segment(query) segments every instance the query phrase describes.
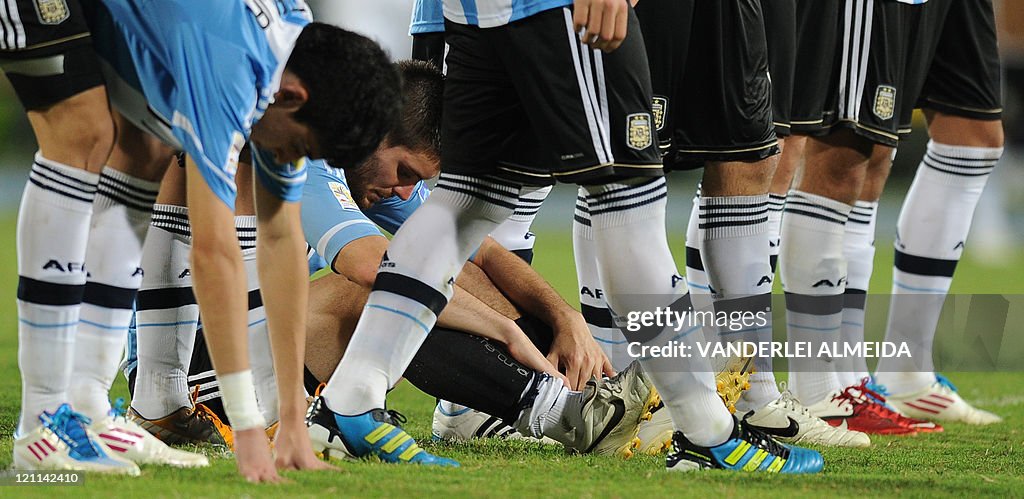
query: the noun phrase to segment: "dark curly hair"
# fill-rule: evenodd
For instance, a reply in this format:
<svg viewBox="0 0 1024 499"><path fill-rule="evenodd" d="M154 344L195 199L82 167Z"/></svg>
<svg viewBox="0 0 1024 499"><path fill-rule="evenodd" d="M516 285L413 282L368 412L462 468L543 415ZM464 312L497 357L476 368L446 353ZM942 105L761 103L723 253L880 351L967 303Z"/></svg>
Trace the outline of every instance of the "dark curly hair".
<svg viewBox="0 0 1024 499"><path fill-rule="evenodd" d="M396 63L402 80L403 107L399 121L386 137L389 145L398 145L429 154L437 160L440 156L441 118L442 113L444 76L434 65L428 62L415 60L404 60Z"/></svg>
<svg viewBox="0 0 1024 499"><path fill-rule="evenodd" d="M363 36L331 25L313 22L304 27L285 67L302 81L309 94L308 100L294 115L296 121L308 125L318 140L323 158L337 166L358 165L374 151L388 132L393 129L399 118L402 104L399 74L386 53L378 44Z"/></svg>

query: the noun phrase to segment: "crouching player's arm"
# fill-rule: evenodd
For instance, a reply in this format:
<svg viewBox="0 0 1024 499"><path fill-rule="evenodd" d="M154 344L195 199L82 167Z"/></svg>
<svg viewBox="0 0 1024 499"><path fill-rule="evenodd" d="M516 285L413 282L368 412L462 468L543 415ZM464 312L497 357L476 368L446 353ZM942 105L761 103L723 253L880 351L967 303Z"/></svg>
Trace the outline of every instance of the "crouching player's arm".
<svg viewBox="0 0 1024 499"><path fill-rule="evenodd" d="M522 313L536 317L552 327L554 334L553 342L547 357L551 363L564 370L572 387L579 390L591 376L613 375L614 371L609 360L594 340L581 314L570 306L534 269L520 258L502 247L490 237L482 243L473 260L486 274L489 279Z"/></svg>
<svg viewBox="0 0 1024 499"><path fill-rule="evenodd" d="M454 294L448 305L438 317L437 325L496 340L506 345L511 355L517 360L532 369L565 379L552 363L548 361L508 314L503 315L462 287L463 283L487 278L479 269L474 273L471 269L476 266L467 262L456 283ZM388 240L380 234L367 236L352 241L344 246L333 259L332 269L341 276L328 276L327 279L343 277L362 286L367 290L372 288L378 267L387 247Z"/></svg>

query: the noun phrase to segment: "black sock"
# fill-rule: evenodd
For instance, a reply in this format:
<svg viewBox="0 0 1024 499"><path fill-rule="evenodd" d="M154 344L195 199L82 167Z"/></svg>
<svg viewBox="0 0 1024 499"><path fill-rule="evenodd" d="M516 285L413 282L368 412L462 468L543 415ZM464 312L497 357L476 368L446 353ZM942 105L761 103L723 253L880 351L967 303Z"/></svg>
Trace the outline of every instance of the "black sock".
<svg viewBox="0 0 1024 499"><path fill-rule="evenodd" d="M436 326L429 335L403 376L418 388L431 396L475 409L511 422L517 418L522 409L521 399L534 378L534 371L522 365L513 359L504 346L484 338Z"/></svg>

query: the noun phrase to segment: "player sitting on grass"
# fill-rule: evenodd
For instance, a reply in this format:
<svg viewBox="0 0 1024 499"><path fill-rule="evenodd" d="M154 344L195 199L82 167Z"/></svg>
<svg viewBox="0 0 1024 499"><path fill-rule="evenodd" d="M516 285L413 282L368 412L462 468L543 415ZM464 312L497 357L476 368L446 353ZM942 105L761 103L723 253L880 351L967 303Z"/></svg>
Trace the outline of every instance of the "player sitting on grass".
<svg viewBox="0 0 1024 499"><path fill-rule="evenodd" d="M168 166L173 150L185 150L193 247L191 269L225 403L235 429L234 438L239 472L251 481L279 480L256 404L246 346L246 301L244 268L234 231L233 208L236 188L233 180L242 146L251 139L259 181L255 183L255 201L259 231L260 274L275 285L264 290L280 394L281 428L275 449L278 468L325 468L314 455L303 427L304 396L301 389L301 366L307 296L306 267L297 203L305 176L303 157L328 157L342 164L359 162L372 152L395 119L399 109L399 78L381 48L365 38L329 25L311 23L310 11L302 0L272 2L270 9L261 2L173 0L150 2L139 0L91 1L97 51L109 66L110 98L125 119L120 120L118 142L128 153L129 160L161 172Z"/></svg>

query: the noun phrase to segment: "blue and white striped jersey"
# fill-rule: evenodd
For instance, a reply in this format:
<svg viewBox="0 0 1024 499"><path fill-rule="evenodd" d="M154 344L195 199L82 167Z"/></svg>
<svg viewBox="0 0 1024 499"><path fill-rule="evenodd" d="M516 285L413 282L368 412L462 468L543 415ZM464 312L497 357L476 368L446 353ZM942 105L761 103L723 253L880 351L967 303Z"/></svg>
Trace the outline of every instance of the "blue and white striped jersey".
<svg viewBox="0 0 1024 499"><path fill-rule="evenodd" d="M175 148L183 150L195 160L212 190L229 206L233 206L235 191L234 177L239 154L254 125L263 115L278 89L285 65L304 26L312 21L311 11L303 0L102 0L112 19L103 18L93 38L98 54L111 64L120 77L144 97L151 116L129 116L132 120ZM297 200L301 188L302 166L263 164L264 169L287 181L274 190L278 196L290 201Z"/></svg>
<svg viewBox="0 0 1024 499"><path fill-rule="evenodd" d="M416 0L413 10L409 33L411 35L440 32L444 32L444 25L443 0Z"/></svg>
<svg viewBox="0 0 1024 499"><path fill-rule="evenodd" d="M395 196L383 199L365 211L361 210L352 197L344 171L340 168L333 167L321 160L310 160L308 164L308 177L302 193L301 220L308 245L315 250L315 255L310 255L310 273L330 265L346 245L362 237L382 235L378 226L391 233L395 232L405 221L427 198L429 190L422 180L417 185L414 193L407 201Z"/></svg>
<svg viewBox="0 0 1024 499"><path fill-rule="evenodd" d="M540 12L572 5L573 0L443 0L444 17L456 23L474 25L484 28L494 27L503 25L526 18Z"/></svg>

